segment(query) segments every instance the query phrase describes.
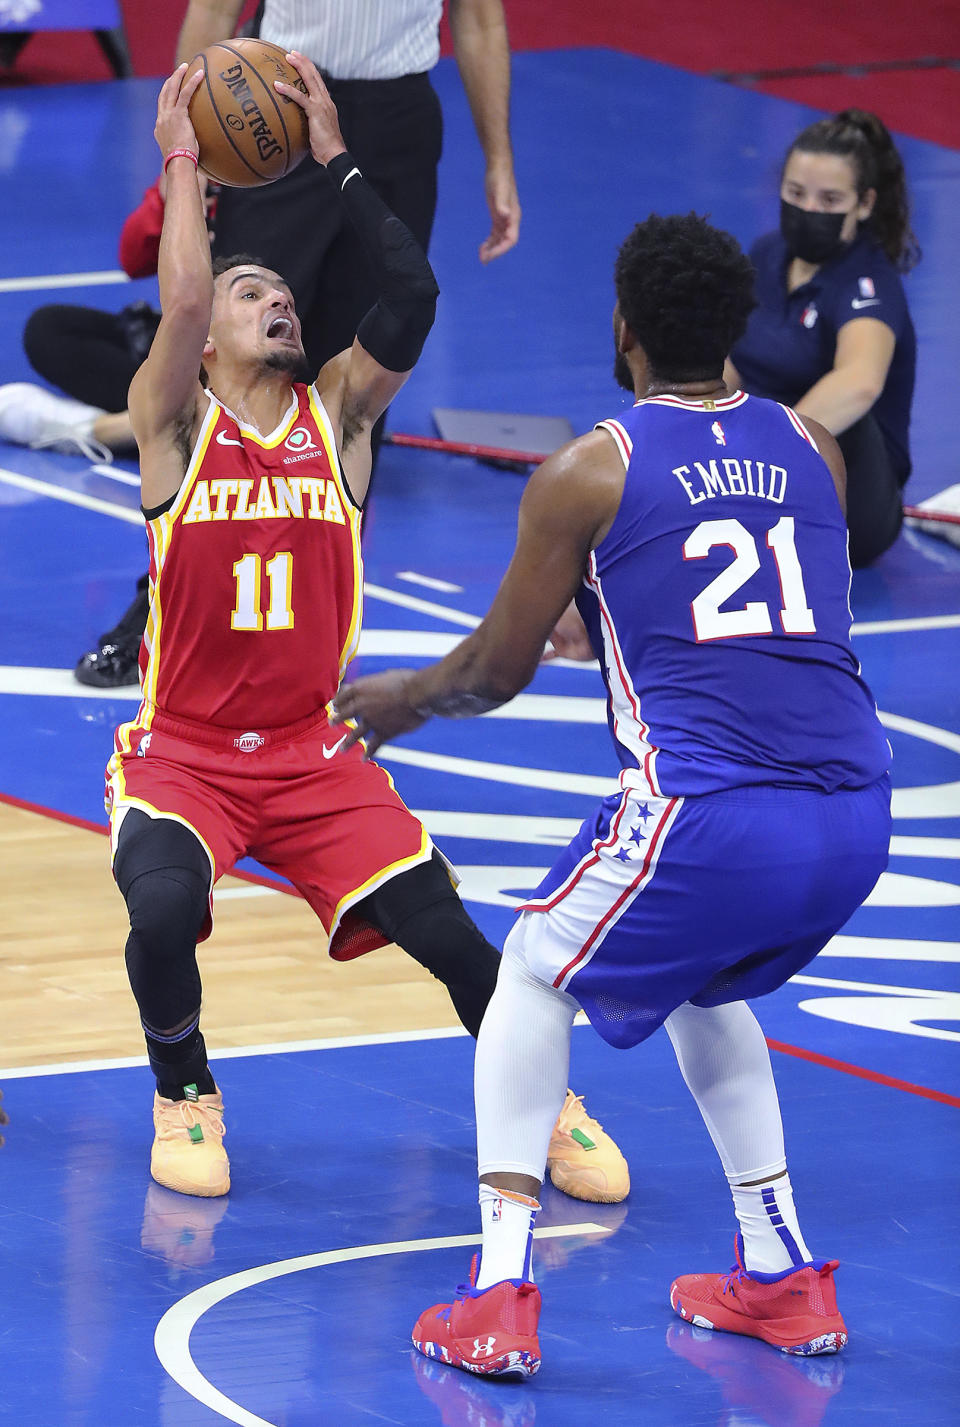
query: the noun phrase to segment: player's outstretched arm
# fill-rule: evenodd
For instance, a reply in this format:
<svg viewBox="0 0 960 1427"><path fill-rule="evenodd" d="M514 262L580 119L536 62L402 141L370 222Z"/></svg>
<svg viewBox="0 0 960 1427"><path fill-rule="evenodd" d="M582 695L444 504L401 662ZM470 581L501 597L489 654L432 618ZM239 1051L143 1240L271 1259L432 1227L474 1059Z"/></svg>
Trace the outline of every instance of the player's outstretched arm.
<svg viewBox="0 0 960 1427"><path fill-rule="evenodd" d="M550 457L530 478L521 501L516 549L492 606L479 627L439 663L421 671L399 670L362 678L343 686L335 699L336 721L352 720L355 724L343 746L365 739L368 757L385 741L418 726L432 716L469 717L507 702L531 681L549 637L583 579L590 550L602 541L616 513L623 490L624 468L610 438L602 431L578 439Z"/></svg>
<svg viewBox="0 0 960 1427"><path fill-rule="evenodd" d="M201 70L184 82L185 66L180 66L165 82L159 96L155 135L164 160L167 184L158 262L158 273L162 318L149 353L130 386L129 404L131 423L140 448L143 503L148 508L162 503L179 487L184 467L176 452L177 435L192 422L200 392L198 373L209 328L213 294L213 282L205 217L196 176L198 145L186 106L202 79Z"/></svg>
<svg viewBox="0 0 960 1427"><path fill-rule="evenodd" d="M374 192L347 151L339 127L336 109L316 67L298 51L286 56L303 80L307 93L276 81L277 90L301 106L308 116L311 151L315 160L327 168L374 276L379 300L360 322L353 348L330 361L319 375L317 385L332 420L339 429L341 455L354 496L361 500L369 478L370 454L368 441L361 441L407 379L418 358L434 320L438 288L427 258L411 233Z"/></svg>

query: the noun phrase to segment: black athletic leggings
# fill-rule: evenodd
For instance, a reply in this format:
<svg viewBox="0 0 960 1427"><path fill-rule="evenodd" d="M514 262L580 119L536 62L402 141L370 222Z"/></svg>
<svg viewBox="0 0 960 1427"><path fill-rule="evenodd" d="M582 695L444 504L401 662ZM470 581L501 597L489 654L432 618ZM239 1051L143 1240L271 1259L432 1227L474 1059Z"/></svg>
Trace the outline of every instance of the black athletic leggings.
<svg viewBox="0 0 960 1427"><path fill-rule="evenodd" d="M206 916L210 866L199 840L182 824L166 818L152 819L138 809L129 810L122 821L114 865L115 878L128 907L130 930L125 951L128 976L144 1025L163 1035L190 1021L200 1010L201 984L196 955L197 939ZM446 985L462 1025L475 1037L497 980L500 956L471 920L456 893L440 857L391 878L384 886L357 904L356 910ZM167 1079L176 1080L176 1070L167 1058ZM195 1079L199 1068L190 1067L190 1078Z"/></svg>
<svg viewBox="0 0 960 1427"><path fill-rule="evenodd" d="M147 352L159 322L159 315L143 303L136 303L115 314L88 307L65 305L47 305L36 310L27 321L23 336L24 349L32 367L50 383L78 401L115 413L126 410L130 382Z"/></svg>
<svg viewBox="0 0 960 1427"><path fill-rule="evenodd" d="M837 438L847 469L847 521L851 564L855 569L868 565L892 545L903 525L902 486L909 473L892 454L875 417L869 413Z"/></svg>

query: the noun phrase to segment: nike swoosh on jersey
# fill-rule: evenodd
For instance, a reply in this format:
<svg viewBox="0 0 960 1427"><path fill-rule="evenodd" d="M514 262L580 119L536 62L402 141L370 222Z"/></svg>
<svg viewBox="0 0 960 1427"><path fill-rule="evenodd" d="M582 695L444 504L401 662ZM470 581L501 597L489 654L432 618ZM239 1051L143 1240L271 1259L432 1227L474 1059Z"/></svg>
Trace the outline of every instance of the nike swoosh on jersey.
<svg viewBox="0 0 960 1427"><path fill-rule="evenodd" d="M857 309L872 305L880 305L880 299L873 298L871 299L862 299L858 298L852 300L852 306Z"/></svg>
<svg viewBox="0 0 960 1427"><path fill-rule="evenodd" d="M242 440L238 440L233 438L229 438L223 431L218 431L216 438L217 443L223 445L238 446L242 447L243 443Z"/></svg>
<svg viewBox="0 0 960 1427"><path fill-rule="evenodd" d="M346 738L346 734L341 739L336 742L333 746L328 748L324 743L322 746L322 753L324 758L328 759L334 756Z"/></svg>

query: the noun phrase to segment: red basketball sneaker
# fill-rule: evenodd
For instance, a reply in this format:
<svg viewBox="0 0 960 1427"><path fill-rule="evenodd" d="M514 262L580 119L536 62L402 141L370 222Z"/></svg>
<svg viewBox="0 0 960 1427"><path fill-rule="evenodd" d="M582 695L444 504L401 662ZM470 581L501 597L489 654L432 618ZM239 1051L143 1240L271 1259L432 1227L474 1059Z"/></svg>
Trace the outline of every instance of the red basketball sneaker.
<svg viewBox="0 0 960 1427"><path fill-rule="evenodd" d="M438 1304L421 1313L411 1334L414 1345L424 1356L478 1375L509 1379L527 1379L538 1372L541 1360L537 1329L541 1303L540 1291L531 1281L505 1280L481 1292L474 1289L480 1259L475 1255L471 1263L470 1283L458 1286L453 1304Z"/></svg>
<svg viewBox="0 0 960 1427"><path fill-rule="evenodd" d="M742 1237L736 1234L736 1264L728 1274L688 1274L673 1281L670 1293L671 1305L681 1317L699 1327L721 1330L759 1338L784 1352L805 1356L838 1352L847 1342L846 1324L838 1311L833 1273L839 1262L818 1260L778 1274L751 1273L744 1267Z"/></svg>

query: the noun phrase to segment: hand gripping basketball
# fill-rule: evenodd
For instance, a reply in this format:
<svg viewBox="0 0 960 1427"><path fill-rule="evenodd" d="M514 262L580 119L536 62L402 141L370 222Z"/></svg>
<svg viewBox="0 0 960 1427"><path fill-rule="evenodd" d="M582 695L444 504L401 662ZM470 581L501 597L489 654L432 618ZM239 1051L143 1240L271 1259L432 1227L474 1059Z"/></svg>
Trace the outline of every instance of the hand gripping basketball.
<svg viewBox="0 0 960 1427"><path fill-rule="evenodd" d="M165 160L175 149L188 150L197 156L199 147L195 131L188 111L189 103L203 78L202 71L184 79L187 69L187 64L181 64L165 82L159 93L155 137Z"/></svg>
<svg viewBox="0 0 960 1427"><path fill-rule="evenodd" d="M314 63L298 51L290 51L284 57L299 74L307 93L280 81L273 82L276 90L299 105L307 115L311 153L318 163L325 165L337 154L346 151L346 146L339 128L337 109Z"/></svg>

